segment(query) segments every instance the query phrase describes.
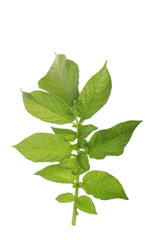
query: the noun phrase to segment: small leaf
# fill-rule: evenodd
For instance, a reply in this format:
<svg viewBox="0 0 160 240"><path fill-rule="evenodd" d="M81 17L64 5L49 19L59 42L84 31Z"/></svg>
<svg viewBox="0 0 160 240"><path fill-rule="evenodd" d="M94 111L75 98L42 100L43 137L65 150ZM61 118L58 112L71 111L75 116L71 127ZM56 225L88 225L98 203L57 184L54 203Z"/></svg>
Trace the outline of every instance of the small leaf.
<svg viewBox="0 0 160 240"><path fill-rule="evenodd" d="M97 73L88 81L80 94L78 99L75 103L74 108L76 115L81 118L80 122L82 122L87 119L94 115L97 111L101 109L107 101L110 95L111 89L111 78L105 63L102 69Z"/></svg>
<svg viewBox="0 0 160 240"><path fill-rule="evenodd" d="M76 143L72 145L72 149L76 151L80 150L79 149L78 144Z"/></svg>
<svg viewBox="0 0 160 240"><path fill-rule="evenodd" d="M89 147L87 152L91 158L102 159L107 155L116 156L118 156L122 154L124 150L125 145L126 146L130 139L135 129L141 122L142 121L128 121L119 124L111 128L110 129L97 131L91 138L89 142Z"/></svg>
<svg viewBox="0 0 160 240"><path fill-rule="evenodd" d="M97 214L95 206L92 200L87 196L81 195L83 196L81 196L76 200L76 204L77 208L81 209L80 210L90 214Z"/></svg>
<svg viewBox="0 0 160 240"><path fill-rule="evenodd" d="M81 168L83 168L83 169L88 171L90 168L90 167L87 154L85 152L81 151L80 151L77 157L77 160Z"/></svg>
<svg viewBox="0 0 160 240"><path fill-rule="evenodd" d="M88 141L84 140L86 139L80 138L79 137L78 142L79 148L83 148L85 151L88 150Z"/></svg>
<svg viewBox="0 0 160 240"><path fill-rule="evenodd" d="M80 186L84 189L87 194L90 194L97 198L104 200L119 198L121 198L127 200L128 200L128 198L125 193L123 188L119 181L114 177L108 173L103 171L89 171L83 178L83 183L80 184Z"/></svg>
<svg viewBox="0 0 160 240"><path fill-rule="evenodd" d="M59 166L66 169L74 170L78 168L79 166L78 162L77 164L77 159L75 158L70 158L68 159L63 161L59 163Z"/></svg>
<svg viewBox="0 0 160 240"><path fill-rule="evenodd" d="M81 167L78 168L72 171L72 174L75 175L80 175L85 173L86 172L88 171Z"/></svg>
<svg viewBox="0 0 160 240"><path fill-rule="evenodd" d="M70 60L66 59L66 56L61 54L57 55L57 53L54 61L51 67L48 72L44 77L40 79L38 83L40 88L48 91L49 92L53 93L58 96L65 101L68 105L72 106L75 99L76 100L77 99L79 94L78 90L79 76L79 69L76 63Z"/></svg>
<svg viewBox="0 0 160 240"><path fill-rule="evenodd" d="M91 132L97 130L98 128L91 124L87 125L84 125L80 124L79 127L79 134L82 138L86 138Z"/></svg>
<svg viewBox="0 0 160 240"><path fill-rule="evenodd" d="M73 142L76 138L77 137L77 133L71 130L67 129L63 129L52 127L51 127L55 134L57 134L61 135L66 139L69 141Z"/></svg>
<svg viewBox="0 0 160 240"><path fill-rule="evenodd" d="M48 133L35 133L22 141L18 144L14 146L13 147L17 149L23 156L30 160L34 162L48 162L61 161L71 156L72 149L71 145L67 140L62 137L61 136Z"/></svg>
<svg viewBox="0 0 160 240"><path fill-rule="evenodd" d="M60 194L56 199L58 202L63 203L73 202L74 200L74 195L71 193L63 193L65 194Z"/></svg>
<svg viewBox="0 0 160 240"><path fill-rule="evenodd" d="M23 99L25 107L28 112L35 117L47 122L59 124L71 123L75 120L75 116L71 108L61 99L57 96L53 94L40 91L34 91L30 93L23 92Z"/></svg>
<svg viewBox="0 0 160 240"><path fill-rule="evenodd" d="M52 165L48 166L41 170L35 173L35 175L39 175L47 180L48 180L59 183L72 183L74 182L76 177L72 174L70 170L62 168L58 165Z"/></svg>

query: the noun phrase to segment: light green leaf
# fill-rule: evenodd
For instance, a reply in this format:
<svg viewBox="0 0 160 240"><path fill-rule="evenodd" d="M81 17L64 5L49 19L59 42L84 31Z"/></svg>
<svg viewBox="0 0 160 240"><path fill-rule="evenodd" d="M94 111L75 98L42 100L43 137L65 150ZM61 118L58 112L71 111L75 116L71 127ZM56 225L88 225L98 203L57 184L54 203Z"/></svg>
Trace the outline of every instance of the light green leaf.
<svg viewBox="0 0 160 240"><path fill-rule="evenodd" d="M107 101L110 95L111 89L111 78L105 63L102 69L97 73L88 81L80 94L78 99L75 103L74 108L76 115L81 118L80 122L83 122L84 120L89 118L94 115L97 111L103 107L103 106Z"/></svg>
<svg viewBox="0 0 160 240"><path fill-rule="evenodd" d="M92 200L87 196L82 195L82 196L79 197L76 201L76 205L79 210L80 208L80 210L90 214L97 214L95 206Z"/></svg>
<svg viewBox="0 0 160 240"><path fill-rule="evenodd" d="M85 152L81 151L80 151L77 157L77 160L81 168L83 168L83 169L88 171L90 168L90 167L87 154Z"/></svg>
<svg viewBox="0 0 160 240"><path fill-rule="evenodd" d="M125 147L129 141L135 129L141 122L142 121L128 121L119 124L111 128L110 129L97 131L91 138L89 142L89 147L87 152L91 158L102 159L107 155L115 156L121 155L123 152Z"/></svg>
<svg viewBox="0 0 160 240"><path fill-rule="evenodd" d="M48 166L41 170L35 173L35 175L39 175L45 179L51 181L59 183L72 183L74 182L76 177L72 174L70 170L62 168L58 165L52 165Z"/></svg>
<svg viewBox="0 0 160 240"><path fill-rule="evenodd" d="M72 148L70 143L65 139L61 136L48 133L35 133L22 141L18 144L13 146L15 148L25 157L30 160L34 162L48 162L61 161L65 159L70 157L71 155Z"/></svg>
<svg viewBox="0 0 160 240"><path fill-rule="evenodd" d="M56 199L58 202L63 203L73 202L74 200L74 195L71 193L63 193L65 194L60 194Z"/></svg>
<svg viewBox="0 0 160 240"><path fill-rule="evenodd" d="M52 127L51 127L55 134L57 134L61 135L66 139L69 141L73 142L76 138L77 137L77 133L71 130L67 129L63 129Z"/></svg>
<svg viewBox="0 0 160 240"><path fill-rule="evenodd" d="M84 138L85 138L93 131L97 130L98 128L91 124L87 125L84 125L80 124L79 127L79 135Z"/></svg>
<svg viewBox="0 0 160 240"><path fill-rule="evenodd" d="M78 168L79 166L78 162L77 164L77 159L75 158L71 158L67 159L59 163L59 166L66 169L74 170Z"/></svg>
<svg viewBox="0 0 160 240"><path fill-rule="evenodd" d="M62 100L57 96L53 94L40 91L34 91L30 93L23 92L23 99L25 107L28 112L35 117L40 119L41 120L52 123L61 124L70 123L74 121L75 117L75 116L71 108Z"/></svg>
<svg viewBox="0 0 160 240"><path fill-rule="evenodd" d="M42 78L40 80L38 83L40 88L48 91L49 92L53 93L58 96L65 101L68 105L72 106L74 102L78 97L79 93L78 91L79 75L79 69L76 63L70 60L66 59L66 56L61 54L57 55L57 53L54 61L51 67L46 75Z"/></svg>
<svg viewBox="0 0 160 240"><path fill-rule="evenodd" d="M89 171L83 178L83 183L81 183L81 187L84 189L87 194L91 194L92 195L96 198L103 199L101 200L106 200L118 198L122 198L123 199L128 200L128 198L125 193L123 188L119 181L114 177L108 173L103 171Z"/></svg>

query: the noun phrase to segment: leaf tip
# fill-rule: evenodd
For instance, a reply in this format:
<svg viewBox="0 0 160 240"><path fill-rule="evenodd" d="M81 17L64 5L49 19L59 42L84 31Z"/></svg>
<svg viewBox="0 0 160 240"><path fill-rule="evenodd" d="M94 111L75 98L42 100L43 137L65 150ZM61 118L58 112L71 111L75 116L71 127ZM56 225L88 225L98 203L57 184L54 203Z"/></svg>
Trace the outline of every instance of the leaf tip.
<svg viewBox="0 0 160 240"><path fill-rule="evenodd" d="M125 195L124 200L128 200L130 199L126 196L128 195Z"/></svg>
<svg viewBox="0 0 160 240"><path fill-rule="evenodd" d="M40 175L39 172L39 171L35 173L33 174L35 175Z"/></svg>
<svg viewBox="0 0 160 240"><path fill-rule="evenodd" d="M106 61L105 62L104 67L108 68L107 67L107 64L108 60Z"/></svg>

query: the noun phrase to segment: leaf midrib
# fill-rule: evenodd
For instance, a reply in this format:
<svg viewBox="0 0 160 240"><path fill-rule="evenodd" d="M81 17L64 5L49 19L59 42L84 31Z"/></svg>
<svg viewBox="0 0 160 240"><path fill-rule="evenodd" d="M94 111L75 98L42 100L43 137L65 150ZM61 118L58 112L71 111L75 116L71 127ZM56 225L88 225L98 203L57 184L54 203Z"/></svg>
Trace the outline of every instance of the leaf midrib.
<svg viewBox="0 0 160 240"><path fill-rule="evenodd" d="M72 104L71 100L67 91L63 85L63 80L62 82L61 73L60 75L59 70L57 65L57 61L55 61L57 71L60 81L61 85L64 90L66 94L66 96L67 96L71 106L72 106ZM65 59L66 61L68 60L66 59ZM66 66L66 63L65 64Z"/></svg>
<svg viewBox="0 0 160 240"><path fill-rule="evenodd" d="M66 118L59 113L57 113L53 111L49 108L45 106L42 104L41 104L35 100L35 97L31 95L32 97L31 101L32 100L33 101L38 105L46 109L53 114L54 114L61 117L63 119L69 121L71 121L71 119ZM62 109L60 105L59 103L60 108ZM65 101L64 104L66 104ZM69 106L68 106L69 108L71 107ZM70 110L72 111L71 108Z"/></svg>

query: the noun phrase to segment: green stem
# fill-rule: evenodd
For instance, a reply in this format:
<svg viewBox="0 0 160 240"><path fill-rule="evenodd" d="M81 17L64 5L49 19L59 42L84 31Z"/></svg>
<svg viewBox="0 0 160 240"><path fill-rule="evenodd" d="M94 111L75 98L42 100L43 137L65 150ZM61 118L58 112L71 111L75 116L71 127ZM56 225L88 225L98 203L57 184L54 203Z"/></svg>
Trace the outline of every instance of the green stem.
<svg viewBox="0 0 160 240"><path fill-rule="evenodd" d="M78 214L76 205L76 201L78 198L78 194L79 190L78 186L79 182L79 175L77 175L76 178L76 183L75 192L74 199L73 210L72 221L72 225L75 226L76 224L76 218L77 214ZM78 124L79 124L77 119L76 118L77 130L77 144L78 142L78 137L79 133L78 128ZM79 153L79 148L77 151L77 156Z"/></svg>
<svg viewBox="0 0 160 240"><path fill-rule="evenodd" d="M78 198L78 192L79 188L77 187L75 187L75 192L74 201L73 210L72 221L72 225L75 226L76 224L77 209L76 205L76 201ZM77 176L76 183L77 185L79 182L79 176Z"/></svg>

